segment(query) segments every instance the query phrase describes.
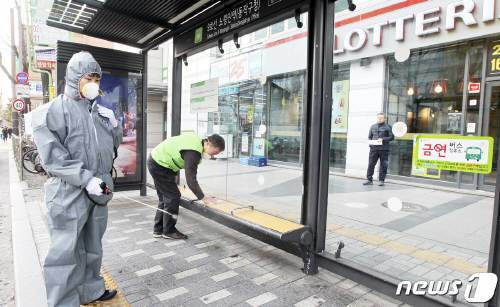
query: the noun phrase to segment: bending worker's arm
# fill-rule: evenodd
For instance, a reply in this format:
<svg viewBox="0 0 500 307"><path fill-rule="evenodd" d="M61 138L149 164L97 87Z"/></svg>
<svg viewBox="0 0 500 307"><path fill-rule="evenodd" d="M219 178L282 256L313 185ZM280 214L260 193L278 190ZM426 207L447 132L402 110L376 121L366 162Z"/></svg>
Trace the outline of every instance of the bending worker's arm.
<svg viewBox="0 0 500 307"><path fill-rule="evenodd" d="M192 150L181 150L181 156L184 161L186 180L189 188L196 196L200 200L204 199L205 196L198 183L197 178L197 171L199 162L201 159L201 155L199 152Z"/></svg>
<svg viewBox="0 0 500 307"><path fill-rule="evenodd" d="M38 118L33 120L33 136L44 168L51 176L56 177L67 183L84 189L93 177L92 172L83 168L83 162L78 160L72 160L68 151L63 145L66 136L66 128L64 114L54 114L49 107L37 114Z"/></svg>

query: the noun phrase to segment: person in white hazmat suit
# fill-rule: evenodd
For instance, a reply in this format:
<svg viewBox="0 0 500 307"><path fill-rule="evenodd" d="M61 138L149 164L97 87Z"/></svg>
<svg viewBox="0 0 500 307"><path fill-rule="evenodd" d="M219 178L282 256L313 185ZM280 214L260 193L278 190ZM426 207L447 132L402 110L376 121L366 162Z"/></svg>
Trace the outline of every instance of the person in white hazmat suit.
<svg viewBox="0 0 500 307"><path fill-rule="evenodd" d="M112 299L116 294L116 290L106 290L100 271L103 253L101 241L107 225L108 211L106 204L111 200L113 188L112 172L114 152L121 142L123 134L121 124L116 118L113 111L96 104L95 99L100 95L99 84L102 73L99 65L89 52L80 52L73 55L67 66L64 94L59 96L49 103L34 110L32 119L33 137L38 149L42 164L49 178L45 184L45 200L48 211L48 223L51 241L49 251L44 263L44 276L49 306L73 306Z"/></svg>

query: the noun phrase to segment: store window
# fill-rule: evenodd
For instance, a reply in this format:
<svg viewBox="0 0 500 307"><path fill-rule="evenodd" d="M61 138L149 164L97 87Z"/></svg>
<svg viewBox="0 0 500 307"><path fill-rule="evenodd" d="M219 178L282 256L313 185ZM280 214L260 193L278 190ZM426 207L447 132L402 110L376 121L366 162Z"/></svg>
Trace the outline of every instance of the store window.
<svg viewBox="0 0 500 307"><path fill-rule="evenodd" d="M270 85L270 124L269 139L270 143L269 158L277 161L297 163L301 162L302 131L303 121L304 82L305 72L294 72L281 76L271 78Z"/></svg>
<svg viewBox="0 0 500 307"><path fill-rule="evenodd" d="M256 40L252 41L245 36L241 37L241 42L248 42L238 50L232 41L223 44L224 53L218 52L213 48L188 57L189 66L183 66L183 82L181 120L181 129L183 133L194 133L203 138L215 133L225 138L226 150L210 160L203 160L199 167L198 177L201 186L205 193L226 201L238 207L252 206L256 209L296 222L300 221L302 197L301 189L303 172L300 166L303 137L303 108L305 96L305 71L307 59L307 37L301 37L265 48L261 43L271 41L267 36L269 31L276 33L284 31L285 20L248 34ZM284 167L282 163L292 163L294 168ZM212 93L206 97L199 97L200 93ZM307 23L300 31L306 32Z"/></svg>
<svg viewBox="0 0 500 307"><path fill-rule="evenodd" d="M469 135L480 135L480 127L479 123L481 122L480 115L481 95L481 91L466 91L465 103L466 112L465 121L464 134ZM479 42L471 45L468 51L468 60L469 64L468 71L468 84L481 84L482 79L483 53L483 42ZM460 184L475 184L476 180L474 174L470 173L460 173ZM493 163L496 161L494 158ZM495 146L496 151L497 146Z"/></svg>
<svg viewBox="0 0 500 307"><path fill-rule="evenodd" d="M347 10L348 6L348 1L336 1L335 4L335 11L336 13L341 12L345 10Z"/></svg>
<svg viewBox="0 0 500 307"><path fill-rule="evenodd" d="M271 31L271 35L279 34L280 33L284 31L285 27L285 23L284 22L280 22L275 24L274 24L270 27Z"/></svg>
<svg viewBox="0 0 500 307"><path fill-rule="evenodd" d="M268 27L264 28L255 32L254 35L255 41L261 41L267 38L268 32Z"/></svg>
<svg viewBox="0 0 500 307"><path fill-rule="evenodd" d="M458 140L468 142L468 134L498 136L498 115L495 110L500 101L500 82L487 85L486 91L491 107L481 106L481 93L468 91L468 82L481 83L483 62L482 44L468 43L460 45L414 51L405 62L399 62L391 55L354 60L347 64L334 65L331 145L329 187L325 250L333 257L342 241L341 257L355 263L359 269L388 275L398 281L441 280L459 279L465 284L472 273L487 271L494 203L493 195L482 192L476 194L468 190L458 188L457 182L471 182L481 175L443 170L416 168L413 162L413 151L419 152L414 137L424 134L449 138L444 144L458 149ZM335 132L335 121L340 122L337 108L341 105L339 96L348 102L347 133ZM479 111L486 109L493 124L483 124L488 131L472 131L470 123L483 120ZM392 130L398 134L386 147L377 147L379 137L389 137ZM469 152L464 152L465 159L479 156L482 151L471 147ZM377 113L385 112L386 122L393 126L385 128L385 123L377 123ZM379 158L388 161L390 177L384 177L385 173ZM337 154L336 147L346 142L345 155ZM464 303L464 289L460 289L457 300ZM484 185L493 179L493 174L484 177ZM370 131L377 134L377 138L368 140ZM450 185L457 189L449 192ZM346 87L348 94L341 94ZM334 171L343 166L342 171Z"/></svg>
<svg viewBox="0 0 500 307"><path fill-rule="evenodd" d="M462 134L464 130L464 113L463 106L465 58L468 49L466 45L461 45L442 49L423 50L412 53L409 59L403 63L399 63L391 56L387 58L387 68L388 72L387 91L388 100L387 109L388 122L392 124L396 122L404 122L408 128L408 134L401 138L397 138L391 145L391 153L389 169L390 174L406 176L415 176L451 182L458 182L458 173L454 171L442 171L431 169L418 169L412 164L413 142L413 135L417 133L434 134Z"/></svg>
<svg viewBox="0 0 500 307"><path fill-rule="evenodd" d="M333 72L332 97L333 97L332 106L331 140L330 145L330 166L333 170L343 172L345 168L346 162L347 139L348 125L349 103L350 81L350 64L348 63L334 65Z"/></svg>

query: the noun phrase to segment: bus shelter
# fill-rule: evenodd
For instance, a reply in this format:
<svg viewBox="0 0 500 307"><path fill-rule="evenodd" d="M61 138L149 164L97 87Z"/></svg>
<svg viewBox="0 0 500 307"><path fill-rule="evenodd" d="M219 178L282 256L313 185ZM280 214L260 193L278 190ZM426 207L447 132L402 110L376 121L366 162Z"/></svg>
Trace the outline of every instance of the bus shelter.
<svg viewBox="0 0 500 307"><path fill-rule="evenodd" d="M205 216L302 257L306 274L314 274L321 267L347 277L390 296L418 306L467 305L454 297L422 295L396 296L399 279L374 269L360 266L342 253L348 244L338 240L335 250L327 249L327 213L334 209L328 207L330 186L336 184L329 181L332 135L333 70L336 45L334 41L335 6L344 0L333 1L325 0L308 1L286 0L229 0L225 1L205 0L139 1L125 0L55 0L46 24L51 26L135 47L141 49L140 57L117 53L103 65L120 70L120 65L128 65L142 84L137 113L140 175L130 181L125 181L121 189L140 189L141 196L146 194L147 118L147 85L148 51L169 40L173 40L171 93L171 116L168 121L171 136L178 135L190 125L184 126L183 95L187 90L199 95L191 98L191 108L194 101L207 104L199 108L210 109L214 94L216 106L221 95L229 97L242 91L242 86L211 86L212 79L190 84L182 84L186 73L196 74L196 56L204 52L213 52L215 57L222 58L227 54L245 47L245 36L284 20L288 20L288 26L305 30L296 36L306 38L306 44L302 46L306 55L305 63L300 94L292 92L299 86L285 77L271 82L276 86L253 96L271 96L287 87L291 89L276 100L278 105L292 104L302 98L302 129L296 134L305 140L298 150L300 164L294 171L300 173L295 201L300 217L293 222L250 206L234 206L229 202L217 207L206 207L184 195L183 206ZM259 133L265 133L267 119L261 119L257 129L253 121L256 106L242 103L246 96L239 94L239 114L253 127L250 134L239 134L232 149L247 152L248 138L252 139L255 152ZM488 272L500 273L498 223L499 180L497 176L489 254ZM68 60L72 51L87 47L61 44L63 52L57 59L62 63ZM233 179L244 173L227 162L225 166L226 174L234 170ZM286 145L277 143L276 155L287 156ZM500 296L496 293L489 306L499 306ZM269 81L256 79L255 88ZM346 5L353 11L355 7L350 0ZM231 189L230 180L226 178L225 187ZM106 58L110 54L102 53L99 57ZM257 177L255 181L264 181L263 177ZM230 56L229 61L241 60ZM240 179L239 185L244 185L244 179ZM236 125L236 130L246 128ZM278 61L270 64L281 65ZM276 40L275 44L285 41Z"/></svg>

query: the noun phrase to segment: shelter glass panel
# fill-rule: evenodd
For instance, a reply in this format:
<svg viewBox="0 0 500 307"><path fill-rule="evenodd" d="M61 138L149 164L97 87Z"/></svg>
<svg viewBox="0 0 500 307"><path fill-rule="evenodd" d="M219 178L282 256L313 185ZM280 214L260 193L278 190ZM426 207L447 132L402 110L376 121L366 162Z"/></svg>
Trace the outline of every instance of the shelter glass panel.
<svg viewBox="0 0 500 307"><path fill-rule="evenodd" d="M302 169L300 165L302 157L305 86L305 72L307 60L307 22L301 28L289 26L289 19L283 19L277 23L261 29L240 38L241 49L232 42L223 43L223 53L216 47L188 57L188 66L183 67L182 113L181 130L185 132L195 132L201 139L217 133L225 139L225 151L210 159L204 159L199 166L199 182L205 194L217 197L219 202L247 210L259 210L298 223L300 219L302 196ZM307 14L301 14L302 22L306 21ZM282 36L295 38L290 40L282 40Z"/></svg>

